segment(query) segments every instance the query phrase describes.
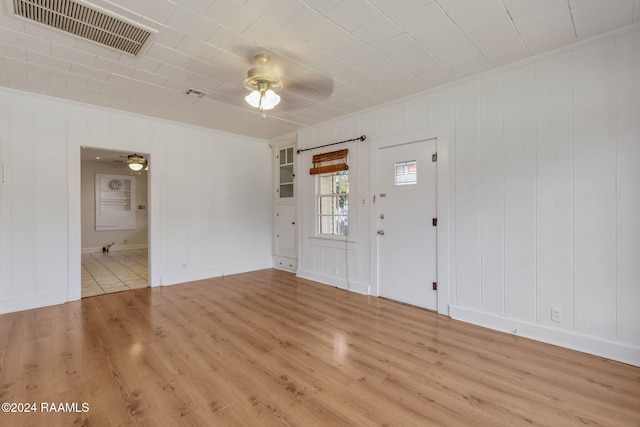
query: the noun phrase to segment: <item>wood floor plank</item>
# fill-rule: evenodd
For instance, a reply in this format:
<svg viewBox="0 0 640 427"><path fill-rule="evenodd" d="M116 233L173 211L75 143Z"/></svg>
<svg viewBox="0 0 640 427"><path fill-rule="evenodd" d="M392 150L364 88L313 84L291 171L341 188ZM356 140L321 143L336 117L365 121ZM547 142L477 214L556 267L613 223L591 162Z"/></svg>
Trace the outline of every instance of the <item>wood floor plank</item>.
<svg viewBox="0 0 640 427"><path fill-rule="evenodd" d="M384 299L365 296L326 286L277 270L264 270L166 287L140 289L88 298L78 302L0 316L0 397L3 402L87 402L89 412L0 413L0 425L231 426L362 425L416 426L435 425L467 426L568 425L640 426L640 368L455 321L438 314Z"/></svg>

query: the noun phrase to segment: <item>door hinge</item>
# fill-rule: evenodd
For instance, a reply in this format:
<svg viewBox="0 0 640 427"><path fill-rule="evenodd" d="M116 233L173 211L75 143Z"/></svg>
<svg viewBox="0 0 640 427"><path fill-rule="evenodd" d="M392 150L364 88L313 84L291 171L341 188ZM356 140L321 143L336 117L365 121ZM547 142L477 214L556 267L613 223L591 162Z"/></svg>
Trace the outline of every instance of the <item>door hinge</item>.
<svg viewBox="0 0 640 427"><path fill-rule="evenodd" d="M433 226L437 226L437 218L433 218L432 220L432 224Z"/></svg>
<svg viewBox="0 0 640 427"><path fill-rule="evenodd" d="M437 152L433 154L432 155L432 162L437 162Z"/></svg>
<svg viewBox="0 0 640 427"><path fill-rule="evenodd" d="M432 287L433 290L436 291L437 291L437 286L438 288L437 282L433 282Z"/></svg>

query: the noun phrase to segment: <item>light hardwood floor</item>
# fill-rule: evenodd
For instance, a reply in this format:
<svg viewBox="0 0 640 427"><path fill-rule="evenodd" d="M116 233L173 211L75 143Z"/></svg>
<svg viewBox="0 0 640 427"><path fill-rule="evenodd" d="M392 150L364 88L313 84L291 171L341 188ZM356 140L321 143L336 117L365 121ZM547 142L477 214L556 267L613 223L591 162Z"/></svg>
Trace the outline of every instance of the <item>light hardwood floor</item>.
<svg viewBox="0 0 640 427"><path fill-rule="evenodd" d="M469 325L427 311L382 299L360 295L301 279L279 270L267 270L167 287L141 289L83 299L77 302L0 316L1 369L0 402L73 402L89 404L88 413L0 413L0 426L39 425L260 426L291 425L320 426L361 425L417 426L436 425L469 426L570 425L640 426L640 368Z"/></svg>

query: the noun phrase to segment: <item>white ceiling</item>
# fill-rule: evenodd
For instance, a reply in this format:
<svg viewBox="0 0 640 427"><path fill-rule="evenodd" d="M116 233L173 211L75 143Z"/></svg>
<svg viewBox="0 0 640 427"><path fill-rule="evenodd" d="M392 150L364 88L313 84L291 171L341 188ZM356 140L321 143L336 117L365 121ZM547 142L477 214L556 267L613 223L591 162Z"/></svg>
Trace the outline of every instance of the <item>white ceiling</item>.
<svg viewBox="0 0 640 427"><path fill-rule="evenodd" d="M12 0L6 0L0 16L0 86L13 88L260 138L273 138L316 123L343 116L610 31L640 22L640 0L147 0L91 0L94 4L158 31L147 50L135 57L14 16ZM257 111L245 103L243 82L255 54L266 50L280 68L285 85L281 103L264 120ZM208 94L202 98L184 94L190 87Z"/></svg>

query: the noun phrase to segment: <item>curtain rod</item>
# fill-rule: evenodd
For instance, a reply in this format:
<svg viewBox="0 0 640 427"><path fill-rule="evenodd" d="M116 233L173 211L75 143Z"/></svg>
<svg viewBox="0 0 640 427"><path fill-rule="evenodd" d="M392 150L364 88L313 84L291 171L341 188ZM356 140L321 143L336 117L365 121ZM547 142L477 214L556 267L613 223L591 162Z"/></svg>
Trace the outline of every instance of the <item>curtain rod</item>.
<svg viewBox="0 0 640 427"><path fill-rule="evenodd" d="M296 154L300 154L302 152L321 148L334 145L350 142L357 141L363 141L367 138L365 137L367 136L363 135L362 136L338 142L323 145L310 148L302 149L298 149Z"/></svg>

